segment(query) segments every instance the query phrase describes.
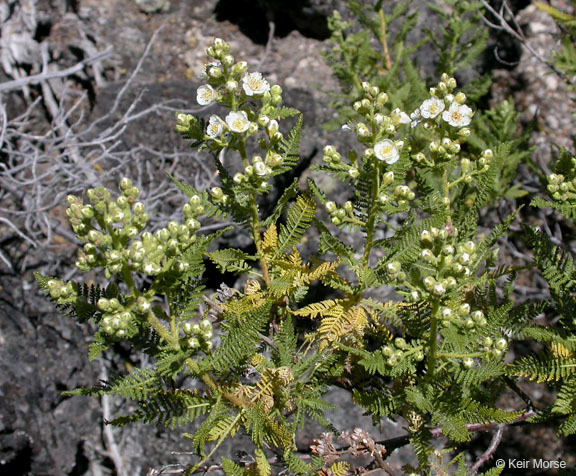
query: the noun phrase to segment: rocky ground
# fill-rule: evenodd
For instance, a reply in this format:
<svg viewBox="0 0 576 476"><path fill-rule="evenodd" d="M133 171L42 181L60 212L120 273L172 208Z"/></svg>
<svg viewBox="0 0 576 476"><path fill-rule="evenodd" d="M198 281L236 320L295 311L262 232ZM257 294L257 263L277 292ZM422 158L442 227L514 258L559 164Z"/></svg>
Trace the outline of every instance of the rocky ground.
<svg viewBox="0 0 576 476"><path fill-rule="evenodd" d="M5 83L34 74L66 70L111 46L110 55L69 76L29 84L0 93L3 110L2 125L28 111L16 137L22 142L32 136L45 139L26 151L30 155L48 152L60 161L62 146L79 149L84 160L69 165L76 175L67 178L68 190L55 183L43 191L29 185L38 175L50 170L50 162L28 162L30 173L0 193L0 472L9 475L124 475L167 474L190 461L189 448L176 431L133 424L116 431L102 423L121 411L129 411L124 402L106 397L100 400L62 396L62 391L93 384L107 375L146 363L121 348L90 364L86 356L90 331L59 316L39 292L31 273L37 271L74 277L72 266L75 245L63 219L64 194L116 179L122 173L134 173L151 190L145 198L157 211L158 222L169 218L182 203L180 195L160 178L166 169L181 179L207 188L214 176L203 157L192 152L173 130L175 110L190 110L207 115L195 105L196 78L205 61L205 49L216 35L230 42L234 56L244 59L286 90L284 102L305 112L302 157L312 164L324 144L344 140L317 127L332 117L324 91L337 91L337 83L320 56L328 36L326 18L334 8L344 11L339 0L266 1L226 0L6 0L1 6L0 81ZM541 127L534 134L538 163L545 168L550 160L550 143L572 147L574 120L566 86L520 44L496 32L491 41L503 51L516 52L506 65L490 62L496 79L491 98L495 103L511 93L529 121L536 114ZM525 435L522 429L508 429L501 454L573 461L575 441L559 442L545 426ZM512 2L531 46L545 56L556 46L555 25L528 1ZM371 426L370 419L350 410L349 395L336 389L328 398L339 407L330 420L342 430ZM385 424L373 435L387 439L404 433L400 424ZM306 450L321 430L313 426L299 436L298 447ZM0 139L6 148L0 156L0 177L13 163L8 159L7 131ZM389 461L395 468L414 457L406 450L395 452ZM490 440L479 436L470 448L481 453ZM66 142L65 130L82 130L77 143ZM232 455L247 443L238 439L223 450ZM425 12L425 1L415 1L415 6ZM73 109L70 115L61 119L59 111ZM229 238L241 247L242 235ZM532 180L527 170L518 180ZM542 445L544 439L558 443ZM427 24L423 14L420 27Z"/></svg>

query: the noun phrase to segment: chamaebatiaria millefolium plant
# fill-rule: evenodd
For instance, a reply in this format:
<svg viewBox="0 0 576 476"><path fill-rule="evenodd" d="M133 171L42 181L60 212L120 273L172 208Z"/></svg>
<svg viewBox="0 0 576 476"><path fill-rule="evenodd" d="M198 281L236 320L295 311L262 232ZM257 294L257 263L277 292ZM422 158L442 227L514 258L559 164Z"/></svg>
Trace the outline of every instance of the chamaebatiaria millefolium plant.
<svg viewBox="0 0 576 476"><path fill-rule="evenodd" d="M177 182L189 199L182 209L182 218L153 233L144 229L149 218L138 198L140 192L127 178L121 179L118 199L102 188L87 191L86 199L69 196L67 214L75 234L84 244L78 255L78 269L102 271L111 284L103 288L38 276L39 283L64 312L98 327L89 355L93 358L120 340L150 355L155 365L71 393L85 395L116 394L136 402L138 409L111 422L120 425L136 421L179 427L201 420L194 434L184 433L199 458L185 470L186 475L203 470L226 439L245 432L253 442L252 463L221 458L221 468L230 476L269 475L278 468L297 474L345 475L351 468L343 456L372 456L374 465L382 467L394 447L375 441L366 428L338 435L324 414L332 407L323 398L333 384L350 391L354 402L373 416L375 426L384 419L405 421L406 436L419 460L406 474L435 474L447 467L431 440L444 434L454 447L469 440L472 429L493 429L529 419L568 415L562 434L574 433L574 340L561 330L536 326L533 321L547 303L514 304L511 298L515 268L499 266L497 242L517 214L513 213L484 237L478 231L478 213L503 194L502 176L507 161L520 140L512 134L494 147L485 147L488 127L475 129L478 112L448 73L408 110L391 100L392 93L369 81L362 81L343 127L357 139L352 151L326 144L319 172L332 175L343 184L341 197L329 197L313 181L301 192L296 183L284 190L270 216L261 216L260 202L272 191L272 177L290 171L297 163L302 118L296 110L282 106L282 89L234 58L227 43L217 38L207 52L211 58L196 96L200 105L219 104L221 113L204 120L178 113L176 130L212 155L221 184L207 191ZM558 282L573 265L532 232L538 259L558 294L553 296L564 311L574 306L567 281ZM212 234L201 233L202 219L224 215L245 229L254 243L252 251L207 248L227 230ZM536 413L533 404L514 384L521 376L562 382L556 404ZM210 300L202 281L206 259L221 271L243 275L241 288L221 290ZM549 353L513 361L504 357L513 341L531 339L549 343ZM295 449L295 434L314 418L330 431L317 437L305 460ZM498 395L509 386L526 400L526 407L513 411L496 406ZM319 249L302 255L301 248L311 228L319 234ZM458 475L476 473L490 454L469 468L460 452ZM358 235L359 247L353 250L338 236L346 231ZM503 106L493 117L506 123L516 116ZM177 389L173 383L182 375L195 385ZM291 131L283 132L285 118L298 116ZM395 290L395 299L382 298L382 289ZM550 183L563 190L558 174ZM497 475L501 470L495 468L484 474ZM344 445L336 449L334 438Z"/></svg>

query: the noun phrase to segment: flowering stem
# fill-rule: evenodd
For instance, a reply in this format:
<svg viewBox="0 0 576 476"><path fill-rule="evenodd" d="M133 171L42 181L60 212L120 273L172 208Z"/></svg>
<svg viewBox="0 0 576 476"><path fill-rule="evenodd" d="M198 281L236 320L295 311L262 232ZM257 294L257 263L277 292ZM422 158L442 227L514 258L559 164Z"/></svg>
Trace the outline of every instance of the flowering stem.
<svg viewBox="0 0 576 476"><path fill-rule="evenodd" d="M380 30L381 28L380 41L383 49L385 62L387 71L389 71L392 67L391 60L387 43L387 31L386 22L383 10L381 9L379 10Z"/></svg>
<svg viewBox="0 0 576 476"><path fill-rule="evenodd" d="M267 286L270 282L267 263L264 257L261 240L260 231L258 212L255 193L252 191L250 195L251 199L251 208L250 208L252 220L252 232L254 241L259 257L261 267L262 271L262 276Z"/></svg>
<svg viewBox="0 0 576 476"><path fill-rule="evenodd" d="M373 244L373 239L377 209L376 205L378 198L378 194L380 186L380 164L378 160L375 165L375 177L372 184L372 188L371 211L366 225L367 231L367 235L365 248L363 258L363 265L368 267L370 254Z"/></svg>
<svg viewBox="0 0 576 476"><path fill-rule="evenodd" d="M260 233L259 217L255 191L250 193L250 205L251 225L252 233L258 256L259 256L260 265L262 270L262 275L265 282L268 286L270 280L269 278L267 262L264 258ZM238 150L240 154L244 168L246 168L249 164L246 151L244 137L240 141Z"/></svg>
<svg viewBox="0 0 576 476"><path fill-rule="evenodd" d="M166 343L172 346L175 350L179 350L180 348L177 338L170 333L164 326L156 316L151 309L146 314L146 320L148 323Z"/></svg>
<svg viewBox="0 0 576 476"><path fill-rule="evenodd" d="M449 191L450 189L450 185L448 181L448 175L446 169L443 169L442 174L442 178L443 198L446 209L447 217L447 223L451 223L451 208L450 195Z"/></svg>
<svg viewBox="0 0 576 476"><path fill-rule="evenodd" d="M356 68L352 64L348 53L346 47L345 40L343 36L341 31L339 31L339 37L338 41L340 45L342 53L342 56L346 64L348 72L350 72L352 76L352 80L360 93L362 90L362 82L356 73Z"/></svg>
<svg viewBox="0 0 576 476"><path fill-rule="evenodd" d="M439 310L440 304L439 300L435 299L433 302L432 310L430 320L429 350L428 354L426 379L431 380L433 376L437 357L436 353L437 347L438 314Z"/></svg>
<svg viewBox="0 0 576 476"><path fill-rule="evenodd" d="M129 270L127 266L123 266L122 269L122 274L124 281L128 288L131 296L136 297L138 293L136 289L131 271Z"/></svg>
<svg viewBox="0 0 576 476"><path fill-rule="evenodd" d="M486 354L482 352L476 352L474 353L438 353L436 356L437 359L442 359L459 358L459 359L471 357L480 357Z"/></svg>

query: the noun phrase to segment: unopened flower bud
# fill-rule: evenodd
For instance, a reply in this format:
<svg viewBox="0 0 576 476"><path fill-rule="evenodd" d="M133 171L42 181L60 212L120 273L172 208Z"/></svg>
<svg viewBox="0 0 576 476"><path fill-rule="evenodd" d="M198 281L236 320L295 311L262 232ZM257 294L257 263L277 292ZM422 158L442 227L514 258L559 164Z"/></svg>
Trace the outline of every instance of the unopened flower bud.
<svg viewBox="0 0 576 476"><path fill-rule="evenodd" d="M500 350L502 351L506 349L508 344L506 340L507 339L502 338L500 339L498 339L495 344L495 348Z"/></svg>
<svg viewBox="0 0 576 476"><path fill-rule="evenodd" d="M458 92L454 97L454 102L458 103L459 104L463 104L466 102L466 98L467 99L465 94L461 92Z"/></svg>
<svg viewBox="0 0 576 476"><path fill-rule="evenodd" d="M443 284L442 283L438 283L434 285L433 290L434 294L438 296L441 296L445 294L446 290Z"/></svg>
<svg viewBox="0 0 576 476"><path fill-rule="evenodd" d="M401 265L399 262L395 261L388 263L386 266L388 272L392 274L394 274L398 273L401 269Z"/></svg>
<svg viewBox="0 0 576 476"><path fill-rule="evenodd" d="M214 199L221 199L223 195L223 192L221 188L219 187L214 187L210 189L210 193Z"/></svg>

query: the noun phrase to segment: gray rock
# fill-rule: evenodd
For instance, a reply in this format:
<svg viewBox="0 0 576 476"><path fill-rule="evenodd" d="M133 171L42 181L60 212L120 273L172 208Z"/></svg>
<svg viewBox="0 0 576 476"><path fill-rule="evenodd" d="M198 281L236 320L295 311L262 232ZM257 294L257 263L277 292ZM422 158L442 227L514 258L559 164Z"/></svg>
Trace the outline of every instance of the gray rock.
<svg viewBox="0 0 576 476"><path fill-rule="evenodd" d="M169 0L134 0L137 5L142 12L147 13L151 13L166 12L170 10L171 5Z"/></svg>

